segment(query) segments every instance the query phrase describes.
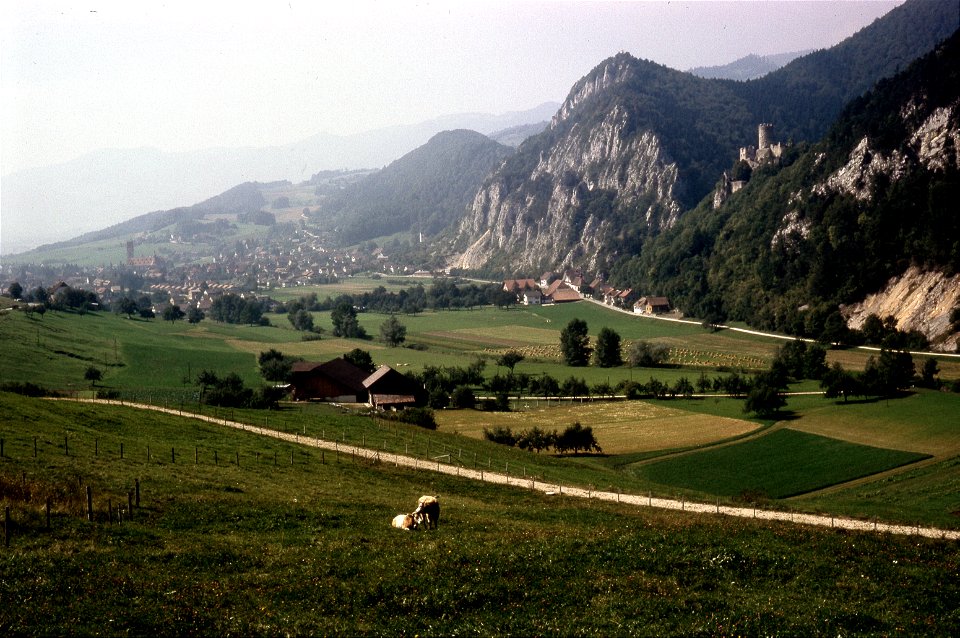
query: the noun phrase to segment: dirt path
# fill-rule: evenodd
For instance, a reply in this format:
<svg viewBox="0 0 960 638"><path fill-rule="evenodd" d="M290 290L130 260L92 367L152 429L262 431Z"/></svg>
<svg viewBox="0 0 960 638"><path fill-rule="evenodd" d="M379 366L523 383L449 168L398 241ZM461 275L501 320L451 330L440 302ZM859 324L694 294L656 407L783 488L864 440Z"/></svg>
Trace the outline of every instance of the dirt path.
<svg viewBox="0 0 960 638"><path fill-rule="evenodd" d="M751 508L743 508L646 496L589 490L491 472L477 471L435 461L427 461L398 454L383 452L321 439L286 433L224 419L145 404L128 403L114 400L82 399L63 399L81 402L123 406L155 411L199 420L301 445L340 452L393 465L425 470L491 483L535 490L548 494L611 501L645 507L776 521L862 531L869 531L955 540L960 540L960 531L926 527L873 522L847 518Z"/></svg>

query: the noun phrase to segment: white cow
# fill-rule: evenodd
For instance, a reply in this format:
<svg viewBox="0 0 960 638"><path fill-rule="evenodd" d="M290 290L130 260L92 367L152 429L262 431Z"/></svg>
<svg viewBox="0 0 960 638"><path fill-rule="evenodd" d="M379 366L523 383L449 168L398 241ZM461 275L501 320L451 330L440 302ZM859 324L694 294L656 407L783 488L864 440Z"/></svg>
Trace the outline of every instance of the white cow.
<svg viewBox="0 0 960 638"><path fill-rule="evenodd" d="M417 509L413 512L413 516L421 516L426 528L438 528L440 513L440 506L438 496L431 496L425 495L419 498Z"/></svg>

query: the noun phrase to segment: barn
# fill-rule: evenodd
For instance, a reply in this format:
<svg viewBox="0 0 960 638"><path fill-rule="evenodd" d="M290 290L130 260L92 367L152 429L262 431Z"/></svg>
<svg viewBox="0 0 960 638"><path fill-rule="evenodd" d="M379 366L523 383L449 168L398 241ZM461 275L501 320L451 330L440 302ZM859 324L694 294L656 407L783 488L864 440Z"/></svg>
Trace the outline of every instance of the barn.
<svg viewBox="0 0 960 638"><path fill-rule="evenodd" d="M291 382L294 400L322 400L349 403L364 403L368 401L368 393L363 381L368 377L367 372L342 358L337 358L324 363L310 362L297 362L292 366Z"/></svg>
<svg viewBox="0 0 960 638"><path fill-rule="evenodd" d="M411 379L388 366L384 365L362 382L368 393L368 402L372 407L384 409L394 409L422 405L425 400L425 392L421 386Z"/></svg>

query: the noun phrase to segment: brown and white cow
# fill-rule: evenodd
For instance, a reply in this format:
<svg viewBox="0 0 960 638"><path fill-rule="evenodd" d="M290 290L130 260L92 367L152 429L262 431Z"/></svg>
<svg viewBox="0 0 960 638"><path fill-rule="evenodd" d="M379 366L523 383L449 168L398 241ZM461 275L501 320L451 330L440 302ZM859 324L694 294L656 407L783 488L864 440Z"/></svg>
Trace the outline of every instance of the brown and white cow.
<svg viewBox="0 0 960 638"><path fill-rule="evenodd" d="M433 496L423 495L418 500L418 505L412 516L422 515L426 528L437 528L440 516L440 506L438 496Z"/></svg>
<svg viewBox="0 0 960 638"><path fill-rule="evenodd" d="M392 523L393 527L407 531L417 530L419 517L415 516L412 514L399 514L393 518Z"/></svg>

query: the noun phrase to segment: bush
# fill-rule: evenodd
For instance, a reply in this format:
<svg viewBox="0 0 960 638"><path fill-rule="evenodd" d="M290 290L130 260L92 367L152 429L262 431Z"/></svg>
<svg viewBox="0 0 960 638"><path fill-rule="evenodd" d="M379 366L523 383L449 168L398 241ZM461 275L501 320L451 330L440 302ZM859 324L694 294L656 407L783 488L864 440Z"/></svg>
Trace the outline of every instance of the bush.
<svg viewBox="0 0 960 638"><path fill-rule="evenodd" d="M435 419L433 411L428 408L415 408L407 408L397 413L397 420L402 422L411 424L431 430L436 430L438 426Z"/></svg>
<svg viewBox="0 0 960 638"><path fill-rule="evenodd" d="M489 430L485 427L483 430L484 437L489 441L503 445L516 446L518 438L509 427L498 426Z"/></svg>
<svg viewBox="0 0 960 638"><path fill-rule="evenodd" d="M5 382L0 385L0 391L13 393L31 397L38 397L59 396L59 393L48 389L42 386L29 382Z"/></svg>
<svg viewBox="0 0 960 638"><path fill-rule="evenodd" d="M452 393L450 399L452 407L459 409L471 409L475 407L476 399L473 390L465 386L457 386Z"/></svg>

